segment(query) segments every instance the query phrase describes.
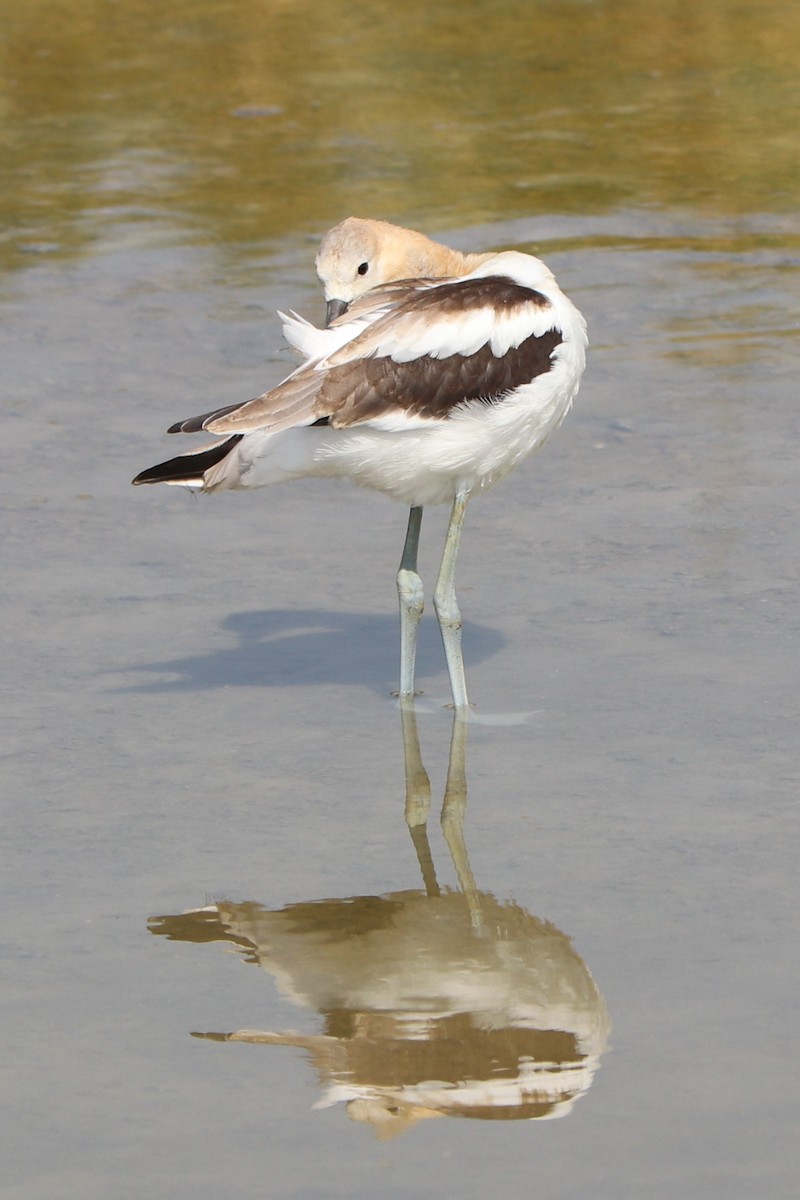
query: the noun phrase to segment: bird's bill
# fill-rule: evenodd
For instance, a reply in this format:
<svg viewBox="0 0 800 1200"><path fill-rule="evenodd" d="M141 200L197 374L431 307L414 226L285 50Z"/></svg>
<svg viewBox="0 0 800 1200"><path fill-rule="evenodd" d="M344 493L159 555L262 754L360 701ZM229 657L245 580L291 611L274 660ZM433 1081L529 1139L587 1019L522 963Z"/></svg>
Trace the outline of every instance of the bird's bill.
<svg viewBox="0 0 800 1200"><path fill-rule="evenodd" d="M327 301L326 308L326 327L329 327L334 320L345 313L348 307L348 302L337 299L332 299Z"/></svg>

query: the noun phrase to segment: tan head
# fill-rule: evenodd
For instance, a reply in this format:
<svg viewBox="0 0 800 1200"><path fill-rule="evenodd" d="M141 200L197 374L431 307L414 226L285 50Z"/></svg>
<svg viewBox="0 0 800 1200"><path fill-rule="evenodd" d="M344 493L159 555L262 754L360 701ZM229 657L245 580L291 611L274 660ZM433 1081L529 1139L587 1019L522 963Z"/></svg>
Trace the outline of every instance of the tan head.
<svg viewBox="0 0 800 1200"><path fill-rule="evenodd" d="M397 280L423 277L434 278L460 274L476 265L485 256L461 254L429 239L423 234L381 221L349 217L329 231L322 240L316 261L316 267L328 305L326 317L328 323L343 312L350 303L374 287Z"/></svg>

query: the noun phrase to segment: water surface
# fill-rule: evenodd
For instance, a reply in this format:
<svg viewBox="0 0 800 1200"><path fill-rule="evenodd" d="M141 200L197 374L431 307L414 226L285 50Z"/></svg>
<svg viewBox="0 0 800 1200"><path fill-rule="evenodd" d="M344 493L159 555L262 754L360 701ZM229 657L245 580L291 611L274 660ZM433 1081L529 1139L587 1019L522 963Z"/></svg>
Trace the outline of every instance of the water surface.
<svg viewBox="0 0 800 1200"><path fill-rule="evenodd" d="M135 1198L442 1196L785 1197L797 1194L796 1096L790 1080L796 993L797 498L798 144L800 17L785 4L645 3L340 3L2 3L0 253L6 459L3 494L5 1012L8 1016L3 1195L15 1200ZM478 718L455 756L442 655L432 617L422 624L417 747L391 698L397 659L394 578L406 516L384 499L316 480L245 496L194 499L173 489L130 490L129 478L162 455L172 420L259 392L287 368L273 309L322 313L311 261L319 233L350 211L400 220L466 249L512 246L541 252L589 320L593 351L578 405L547 450L469 511L459 571L468 670ZM425 513L422 572L434 575L447 514Z"/></svg>

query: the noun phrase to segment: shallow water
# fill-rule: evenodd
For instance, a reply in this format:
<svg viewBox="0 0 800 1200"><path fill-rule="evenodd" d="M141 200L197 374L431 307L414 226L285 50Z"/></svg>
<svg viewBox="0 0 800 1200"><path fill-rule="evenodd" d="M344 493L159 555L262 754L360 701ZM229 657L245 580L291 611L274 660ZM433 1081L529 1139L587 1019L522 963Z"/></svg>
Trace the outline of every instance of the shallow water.
<svg viewBox="0 0 800 1200"><path fill-rule="evenodd" d="M790 1081L796 996L797 592L798 137L777 115L797 110L800 19L784 5L576 3L408 6L401 24L388 4L33 3L2 4L4 142L0 296L6 454L3 495L5 894L6 1136L0 1194L20 1200L158 1197L484 1196L490 1190L556 1197L789 1197L797 1193L796 1089ZM593 354L575 412L544 452L469 511L458 572L475 721L455 738L434 620L422 623L417 742L393 700L398 637L393 581L406 516L384 499L320 481L213 499L127 486L132 475L161 456L170 421L260 391L286 368L274 307L322 315L311 259L319 232L352 210L419 226L466 250L508 245L540 251L589 320ZM447 514L431 510L423 527L423 574L434 574Z"/></svg>

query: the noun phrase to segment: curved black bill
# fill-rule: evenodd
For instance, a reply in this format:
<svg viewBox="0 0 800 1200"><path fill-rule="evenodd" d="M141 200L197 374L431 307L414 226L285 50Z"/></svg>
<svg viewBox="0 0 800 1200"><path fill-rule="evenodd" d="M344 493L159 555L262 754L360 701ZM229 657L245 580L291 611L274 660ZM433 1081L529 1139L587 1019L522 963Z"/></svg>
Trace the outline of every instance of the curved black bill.
<svg viewBox="0 0 800 1200"><path fill-rule="evenodd" d="M326 328L337 318L345 313L348 307L348 302L337 299L332 299L327 301L326 310Z"/></svg>

